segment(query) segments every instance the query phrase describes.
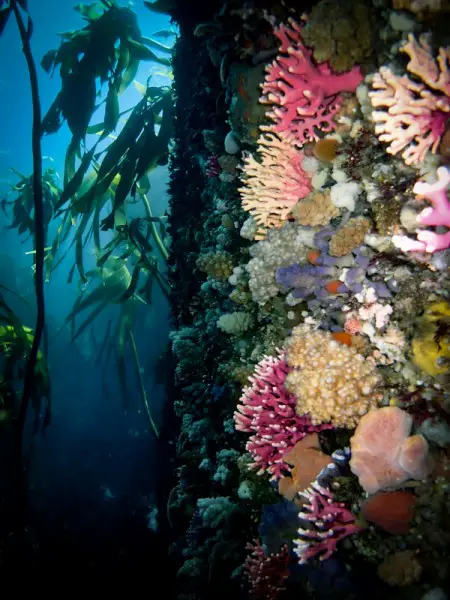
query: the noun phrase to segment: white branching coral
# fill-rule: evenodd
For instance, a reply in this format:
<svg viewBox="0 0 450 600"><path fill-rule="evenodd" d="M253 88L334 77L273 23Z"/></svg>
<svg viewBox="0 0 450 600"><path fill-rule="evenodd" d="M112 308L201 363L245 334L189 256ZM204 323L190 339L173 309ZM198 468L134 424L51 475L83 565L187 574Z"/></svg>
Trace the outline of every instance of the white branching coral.
<svg viewBox="0 0 450 600"><path fill-rule="evenodd" d="M298 151L291 143L281 139L274 134L266 134L259 137L257 152L260 162L251 154L246 155L242 168L244 185L239 190L242 200L242 208L251 213L259 227L255 239L264 239L266 234L265 229L278 228L286 221L296 203L301 199L307 196L311 190L310 177L302 167L303 153Z"/></svg>

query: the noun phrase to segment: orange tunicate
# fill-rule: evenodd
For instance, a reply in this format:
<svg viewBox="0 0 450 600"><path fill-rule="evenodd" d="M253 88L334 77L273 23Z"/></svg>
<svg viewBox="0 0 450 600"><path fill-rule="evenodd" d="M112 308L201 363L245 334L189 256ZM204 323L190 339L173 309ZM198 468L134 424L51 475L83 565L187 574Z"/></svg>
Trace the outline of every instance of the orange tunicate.
<svg viewBox="0 0 450 600"><path fill-rule="evenodd" d="M313 265L317 265L317 262L319 258L321 253L317 250L311 250L307 253L306 257L308 261L309 262Z"/></svg>
<svg viewBox="0 0 450 600"><path fill-rule="evenodd" d="M415 511L416 497L411 493L404 491L391 491L378 493L368 498L362 505L362 514L366 520L373 523L393 535L403 535L408 533Z"/></svg>
<svg viewBox="0 0 450 600"><path fill-rule="evenodd" d="M337 148L339 144L338 140L333 138L325 138L320 140L314 145L313 152L314 156L321 161L326 162L332 162L336 157L337 152Z"/></svg>
<svg viewBox="0 0 450 600"><path fill-rule="evenodd" d="M344 284L339 280L332 280L326 284L326 290L331 294L338 294L339 292L339 288Z"/></svg>
<svg viewBox="0 0 450 600"><path fill-rule="evenodd" d="M335 340L339 342L348 346L352 346L352 335L344 331L340 331L338 332L333 332L332 335Z"/></svg>

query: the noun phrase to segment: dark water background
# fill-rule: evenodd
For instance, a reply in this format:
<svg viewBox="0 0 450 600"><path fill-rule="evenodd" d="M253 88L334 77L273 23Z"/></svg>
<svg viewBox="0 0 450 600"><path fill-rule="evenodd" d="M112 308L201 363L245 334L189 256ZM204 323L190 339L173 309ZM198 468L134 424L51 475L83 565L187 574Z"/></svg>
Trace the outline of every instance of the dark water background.
<svg viewBox="0 0 450 600"><path fill-rule="evenodd" d="M97 352L88 336L82 336L76 344L71 343L69 330L55 336L79 293L78 281L67 285L67 277L74 260L72 251L46 286L46 302L50 341L49 358L53 392L53 420L45 435L37 438L32 457L29 496L32 512L31 533L35 542L38 570L44 573L57 563L71 575L80 574L80 570L89 569L114 573L115 565L132 564L139 573L149 565L155 535L148 526L148 515L154 504L156 461L163 458L156 456L155 443L142 410L133 367L129 359L129 409L124 411L114 364L106 370L107 393L99 367L94 363ZM16 179L8 169L12 167L27 175L31 175L31 104L28 75L15 22L12 18L0 40L0 197ZM158 287L154 286L153 305L140 307L135 335L145 382L153 414L159 424L165 396L162 374L155 371L157 359L166 347L168 335L168 304ZM34 22L32 48L37 63L48 50L59 45L57 33L82 27L86 24L72 7L78 2L63 0L29 0L29 10ZM2 213L0 220L0 283L10 286L34 304L31 257L25 253L32 249L32 241L4 228L9 222ZM44 168L52 165L62 177L65 150L71 138L65 124L58 133L43 139L43 154L54 160L44 159ZM167 208L167 168L159 167L151 176L152 189L149 195L154 215L162 215ZM149 36L156 30L170 28L169 18L149 12L139 0L130 7L137 13L143 35ZM61 85L56 72L51 79L38 64L42 109L44 115ZM34 310L11 297L9 301L26 325L34 327ZM95 323L95 338L101 341L109 320L118 314L118 307L111 307L110 311ZM134 105L141 97L132 85L122 99L121 109ZM152 63L142 63L136 79L144 84ZM152 85L168 84L155 78ZM108 234L103 234L102 243L108 242ZM54 227L48 234L51 241ZM138 207L133 214L140 215Z"/></svg>

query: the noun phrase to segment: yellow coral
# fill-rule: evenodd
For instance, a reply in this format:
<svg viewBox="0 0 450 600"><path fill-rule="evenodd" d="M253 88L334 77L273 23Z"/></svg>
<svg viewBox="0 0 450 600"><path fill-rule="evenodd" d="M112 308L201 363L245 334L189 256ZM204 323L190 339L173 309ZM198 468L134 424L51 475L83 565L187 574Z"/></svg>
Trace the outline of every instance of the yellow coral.
<svg viewBox="0 0 450 600"><path fill-rule="evenodd" d="M383 395L376 390L382 379L373 362L365 359L353 348L336 342L331 333L323 331L312 331L306 324L294 328L290 338L286 340L287 361L292 370L286 378L286 388L296 396L298 414L310 413L313 424L331 422L338 427L354 428L358 423L360 418L370 410L377 407Z"/></svg>
<svg viewBox="0 0 450 600"><path fill-rule="evenodd" d="M415 335L412 341L413 362L424 371L430 375L435 377L442 374L448 373L450 369L450 304L444 301L434 303L426 309L423 315L418 322Z"/></svg>

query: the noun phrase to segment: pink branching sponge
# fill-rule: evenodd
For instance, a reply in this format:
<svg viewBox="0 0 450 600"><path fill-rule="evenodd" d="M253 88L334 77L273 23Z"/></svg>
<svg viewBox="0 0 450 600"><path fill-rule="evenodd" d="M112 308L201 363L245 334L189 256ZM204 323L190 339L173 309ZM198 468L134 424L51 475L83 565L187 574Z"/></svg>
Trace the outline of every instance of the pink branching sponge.
<svg viewBox="0 0 450 600"><path fill-rule="evenodd" d="M375 123L375 132L381 141L389 143L387 152L394 155L402 151L402 156L406 164L413 164L423 161L428 151L435 153L446 129L446 125L450 117L450 73L449 68L450 48L440 48L436 60L425 37L421 36L418 43L411 33L407 41L400 50L410 57L407 68L419 81L414 81L407 76L397 76L388 67L383 67L374 76L372 86L374 91L368 94L375 109L382 106L383 110L373 110L372 117Z"/></svg>
<svg viewBox="0 0 450 600"><path fill-rule="evenodd" d="M355 523L355 516L346 508L344 504L336 501L330 491L315 480L308 489L299 493L307 500L303 511L299 513L299 518L308 522L312 527L306 529L301 527L298 531L300 538L293 541L295 545L294 551L298 556L300 564L304 564L313 557L317 557L321 560L326 560L333 554L336 549L338 542L348 536L361 531L362 527Z"/></svg>
<svg viewBox="0 0 450 600"><path fill-rule="evenodd" d="M296 398L285 389L284 382L290 370L286 362L284 352L279 350L277 356L266 356L256 366L254 375L249 378L251 385L244 388L243 393L234 415L235 425L237 430L253 434L247 443L246 448L255 461L251 466L259 469L258 474L270 473L273 480L291 472L291 466L283 461L283 457L294 447L296 443L310 433L332 428L331 424L312 425L309 415L299 415L295 413L296 403Z"/></svg>
<svg viewBox="0 0 450 600"><path fill-rule="evenodd" d="M412 417L400 408L393 406L386 406L369 412L362 417L350 441L352 454L350 465L351 470L358 478L360 485L369 495L388 488L398 488L406 481L410 479L422 480L426 478L430 471L432 465L428 444L424 437L420 435L410 435L413 422Z"/></svg>
<svg viewBox="0 0 450 600"><path fill-rule="evenodd" d="M434 226L443 226L450 229L450 202L447 196L446 190L450 183L450 169L441 166L437 171L438 180L431 184L419 181L414 185L413 192L419 196L423 196L432 203L432 207L428 207L421 211L417 217L417 222L419 226L425 225ZM427 230L417 232L417 241L405 236L393 236L393 244L404 252L411 251L432 253L450 247L450 231L443 233L438 233Z"/></svg>
<svg viewBox="0 0 450 600"><path fill-rule="evenodd" d="M301 146L307 142L320 139L316 131L331 132L335 126L333 119L341 104L340 92L353 92L363 79L358 66L344 74L333 74L327 62L316 65L312 58L312 52L303 45L301 38L301 26L290 18L287 25L282 24L275 29L274 33L281 43L277 57L266 69L267 74L262 87L261 103L274 105L272 110L265 114L275 122L270 126L261 126L262 130L278 132L282 138L292 139L296 145Z"/></svg>

